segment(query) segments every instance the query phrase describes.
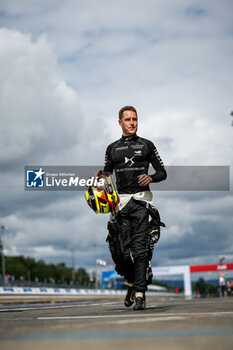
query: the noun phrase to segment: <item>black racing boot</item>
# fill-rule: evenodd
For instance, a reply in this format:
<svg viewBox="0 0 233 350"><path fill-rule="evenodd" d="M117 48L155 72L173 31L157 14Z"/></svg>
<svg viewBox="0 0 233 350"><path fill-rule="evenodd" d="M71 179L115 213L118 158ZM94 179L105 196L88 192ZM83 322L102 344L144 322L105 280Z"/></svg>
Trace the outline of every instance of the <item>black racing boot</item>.
<svg viewBox="0 0 233 350"><path fill-rule="evenodd" d="M135 304L135 306L133 308L133 310L137 311L140 310L145 310L146 308L146 304L145 295L146 294L140 292L136 293Z"/></svg>
<svg viewBox="0 0 233 350"><path fill-rule="evenodd" d="M129 307L134 303L135 297L135 290L133 285L129 285L128 288L128 290L124 301L124 305L127 307Z"/></svg>

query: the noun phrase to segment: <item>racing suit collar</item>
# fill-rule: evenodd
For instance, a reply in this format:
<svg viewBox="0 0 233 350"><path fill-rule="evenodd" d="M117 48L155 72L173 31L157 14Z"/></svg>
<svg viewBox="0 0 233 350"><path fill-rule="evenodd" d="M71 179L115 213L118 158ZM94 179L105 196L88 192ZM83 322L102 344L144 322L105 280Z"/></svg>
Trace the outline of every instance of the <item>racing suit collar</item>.
<svg viewBox="0 0 233 350"><path fill-rule="evenodd" d="M125 143L126 142L136 141L138 138L137 134L130 136L123 136L122 134L122 139Z"/></svg>

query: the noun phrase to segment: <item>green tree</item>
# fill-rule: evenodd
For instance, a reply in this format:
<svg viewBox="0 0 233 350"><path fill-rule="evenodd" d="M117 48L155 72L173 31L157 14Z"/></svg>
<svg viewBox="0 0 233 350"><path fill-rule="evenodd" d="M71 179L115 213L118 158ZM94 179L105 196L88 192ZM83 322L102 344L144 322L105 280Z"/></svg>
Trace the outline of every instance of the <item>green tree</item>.
<svg viewBox="0 0 233 350"><path fill-rule="evenodd" d="M33 258L21 256L15 257L6 257L6 270L8 274L15 277L15 280L19 280L22 276L24 280L33 281L37 280L41 282L64 284L69 284L72 278L72 268L68 267L63 263L60 263L56 265L52 264L45 264L44 260L35 261ZM79 268L75 274L76 280L79 285L86 286L89 284L90 279L89 275L84 268Z"/></svg>
<svg viewBox="0 0 233 350"><path fill-rule="evenodd" d="M87 286L89 284L90 280L90 275L88 274L84 268L79 268L76 273L75 276L76 280L78 284L78 285L83 286Z"/></svg>
<svg viewBox="0 0 233 350"><path fill-rule="evenodd" d="M205 295L207 290L207 285L204 279L203 278L199 278L199 280L194 284L194 288L195 292L197 291L201 291L200 292L201 295Z"/></svg>

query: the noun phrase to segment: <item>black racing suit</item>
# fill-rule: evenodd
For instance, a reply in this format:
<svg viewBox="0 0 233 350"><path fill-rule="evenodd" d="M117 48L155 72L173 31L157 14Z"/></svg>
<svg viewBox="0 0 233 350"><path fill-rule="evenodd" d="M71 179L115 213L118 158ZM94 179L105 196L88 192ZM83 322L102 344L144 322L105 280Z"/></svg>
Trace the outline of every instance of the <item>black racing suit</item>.
<svg viewBox="0 0 233 350"><path fill-rule="evenodd" d="M146 139L135 135L133 136L123 136L118 140L108 146L106 151L104 172L108 172L112 173L115 169L116 178L116 182L119 194L134 194L143 191L149 191L149 185L143 187L139 185L137 176L148 173L149 164L151 164L156 172L151 176L153 182L158 182L166 179L167 174L159 155L153 143ZM118 217L121 223L123 232L124 240L123 258L125 262L125 270L123 274L127 281L134 284L136 291L144 292L147 288L146 277L146 269L148 264L146 251L148 232L148 222L149 216L147 208L141 205L139 201L131 198L124 208L118 213ZM133 257L133 262L131 258L131 252Z"/></svg>

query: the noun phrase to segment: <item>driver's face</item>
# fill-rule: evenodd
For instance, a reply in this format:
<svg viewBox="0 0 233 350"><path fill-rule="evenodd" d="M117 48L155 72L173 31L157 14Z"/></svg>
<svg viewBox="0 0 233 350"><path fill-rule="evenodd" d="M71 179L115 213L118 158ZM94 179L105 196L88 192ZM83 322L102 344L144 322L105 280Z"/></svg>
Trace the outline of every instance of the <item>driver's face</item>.
<svg viewBox="0 0 233 350"><path fill-rule="evenodd" d="M130 110L127 110L123 112L123 115L121 120L119 120L119 124L122 128L123 134L123 136L132 136L136 134L138 125L137 116L135 112Z"/></svg>

